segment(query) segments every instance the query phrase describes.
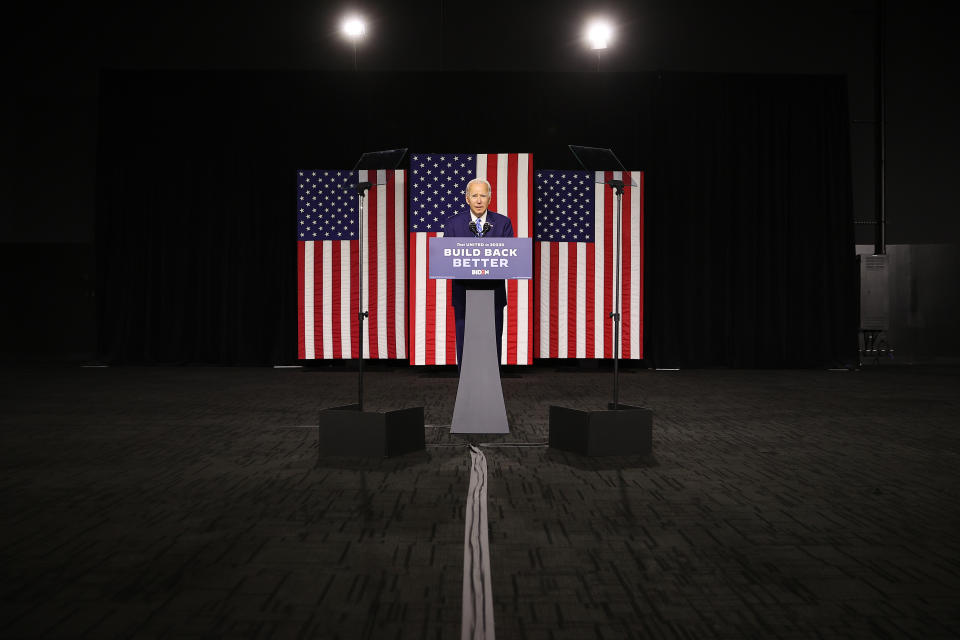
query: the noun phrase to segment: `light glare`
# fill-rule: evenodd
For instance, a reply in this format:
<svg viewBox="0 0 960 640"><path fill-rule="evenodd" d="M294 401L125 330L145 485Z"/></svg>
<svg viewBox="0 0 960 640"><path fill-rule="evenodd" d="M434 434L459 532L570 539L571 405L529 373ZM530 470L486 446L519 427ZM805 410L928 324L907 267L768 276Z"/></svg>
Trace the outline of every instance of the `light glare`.
<svg viewBox="0 0 960 640"><path fill-rule="evenodd" d="M363 36L365 32L365 23L358 17L351 17L344 20L342 27L344 34L353 39L359 38Z"/></svg>
<svg viewBox="0 0 960 640"><path fill-rule="evenodd" d="M609 41L612 35L612 29L608 23L604 21L594 21L587 27L587 39L590 43L592 49L597 50L606 49Z"/></svg>

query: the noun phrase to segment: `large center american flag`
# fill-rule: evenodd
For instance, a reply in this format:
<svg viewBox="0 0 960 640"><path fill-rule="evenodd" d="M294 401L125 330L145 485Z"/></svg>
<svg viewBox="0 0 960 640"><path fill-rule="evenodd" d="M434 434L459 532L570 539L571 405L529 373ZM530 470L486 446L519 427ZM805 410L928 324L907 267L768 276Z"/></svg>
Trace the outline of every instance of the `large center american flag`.
<svg viewBox="0 0 960 640"><path fill-rule="evenodd" d="M405 257L406 171L303 170L297 173L298 358L303 359L356 359L360 307L368 311L362 343L364 358L406 358ZM374 183L364 199L362 232L359 218L356 185L359 180ZM365 250L362 268L363 300L357 283L361 243Z"/></svg>
<svg viewBox="0 0 960 640"><path fill-rule="evenodd" d="M536 358L613 358L614 324L609 315L614 308L617 293L621 301L621 329L620 356L626 359L643 359L643 172L602 172L537 170L535 174L536 234L534 265L539 326ZM622 178L627 185L632 178L639 186L625 189L622 199L621 272L619 291L615 292L616 218L616 197L611 187L601 183Z"/></svg>
<svg viewBox="0 0 960 640"><path fill-rule="evenodd" d="M452 282L428 279L427 248L428 238L440 235L445 219L468 209L464 191L470 179L483 178L490 182L493 191L489 209L510 217L517 237L533 237L532 158L531 154L457 154L415 153L410 156L409 219L409 301L410 363L414 365L456 364L454 313L450 303ZM532 364L534 354L533 289L529 280L508 280L502 349L502 364Z"/></svg>

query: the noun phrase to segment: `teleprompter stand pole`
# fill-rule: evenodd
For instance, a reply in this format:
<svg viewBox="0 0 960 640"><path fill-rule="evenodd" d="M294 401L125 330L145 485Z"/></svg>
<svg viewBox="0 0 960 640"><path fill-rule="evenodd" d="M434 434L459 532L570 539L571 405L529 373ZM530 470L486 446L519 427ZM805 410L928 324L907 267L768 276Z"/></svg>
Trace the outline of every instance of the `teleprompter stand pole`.
<svg viewBox="0 0 960 640"><path fill-rule="evenodd" d="M363 271L365 262L364 211L365 198L369 189L389 185L391 178L388 173L377 173L397 169L407 149L397 149L363 154L352 170L358 178L355 188L358 197L359 261L357 276L360 305L358 316L357 347L358 365L358 400L356 404L325 409L320 413L318 435L318 455L320 459L332 457L389 457L425 449L424 410L423 406L384 411L364 411L363 362L363 339L368 312L363 303Z"/></svg>
<svg viewBox="0 0 960 640"><path fill-rule="evenodd" d="M363 309L363 266L364 262L363 205L366 193L371 187L371 183L363 180L356 185L358 195L359 245L359 256L357 278L359 285L359 301L360 309L358 313L357 349L358 357L358 410L363 411L363 367L364 355L362 351L363 344L362 339L365 329L365 322L368 315L368 310Z"/></svg>
<svg viewBox="0 0 960 640"><path fill-rule="evenodd" d="M621 263L621 203L624 186L623 180L610 179L605 183L614 190L616 197L616 234L615 281L614 310L608 315L614 320L614 380L612 409L619 409L619 356L621 304L620 287Z"/></svg>
<svg viewBox="0 0 960 640"><path fill-rule="evenodd" d="M621 235L622 196L625 186L636 187L640 185L629 179L629 174L610 149L569 145L571 150L585 171L592 173L596 184L603 184L610 187L616 195L615 278L613 295L614 307L608 317L613 320L614 371L613 401L606 409L586 410L557 406L549 406L549 447L589 456L646 456L652 452L652 411L646 408L622 404L619 399L619 375L621 303L620 279L621 275ZM607 172L620 172L621 178L601 179Z"/></svg>

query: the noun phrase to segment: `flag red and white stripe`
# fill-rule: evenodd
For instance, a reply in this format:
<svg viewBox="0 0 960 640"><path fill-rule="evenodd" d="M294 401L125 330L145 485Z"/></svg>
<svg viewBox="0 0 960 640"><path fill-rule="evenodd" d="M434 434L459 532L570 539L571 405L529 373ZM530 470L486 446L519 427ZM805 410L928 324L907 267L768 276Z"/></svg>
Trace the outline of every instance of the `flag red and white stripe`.
<svg viewBox="0 0 960 640"><path fill-rule="evenodd" d="M631 177L639 186L625 189L622 198L621 273L619 291L615 292L615 241L616 197L612 189L604 184L594 184L595 242L535 242L534 272L537 285L538 337L536 352L537 358L582 358L599 359L614 358L614 323L609 314L614 310L616 293L621 299L620 357L624 359L643 359L643 275L644 220L643 201L644 177L641 171L626 172L598 172L595 176L598 182L622 178L626 184Z"/></svg>
<svg viewBox="0 0 960 640"><path fill-rule="evenodd" d="M410 257L409 264L410 363L414 365L456 364L455 331L453 310L450 305L451 281L432 280L427 277L427 238L442 235L435 230L414 231L411 227L409 242ZM531 153L470 155L469 178L483 178L490 182L493 191L489 209L510 217L516 237L533 237L533 170ZM534 355L533 285L530 280L507 280L507 306L505 310L501 364L532 364ZM412 172L419 158L448 159L455 157L432 154L414 154L411 164ZM466 202L462 192L455 195L466 210ZM418 177L412 176L411 185Z"/></svg>
<svg viewBox="0 0 960 640"><path fill-rule="evenodd" d="M360 171L357 180L375 183L364 199L362 233L359 240L297 241L298 297L298 358L303 359L348 359L357 357L358 316L361 306L358 272L361 242L364 248L362 308L368 311L362 343L364 357L375 359L399 359L406 358L406 171ZM357 207L355 195L352 207Z"/></svg>

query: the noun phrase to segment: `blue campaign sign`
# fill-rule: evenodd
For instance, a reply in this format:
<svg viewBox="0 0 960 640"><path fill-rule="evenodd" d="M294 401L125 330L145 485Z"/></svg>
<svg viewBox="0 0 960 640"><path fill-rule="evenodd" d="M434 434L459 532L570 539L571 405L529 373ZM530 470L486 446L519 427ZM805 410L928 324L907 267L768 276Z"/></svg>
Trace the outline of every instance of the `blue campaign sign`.
<svg viewBox="0 0 960 640"><path fill-rule="evenodd" d="M531 279L533 268L533 247L531 238L510 238L432 237L429 241L429 279Z"/></svg>

